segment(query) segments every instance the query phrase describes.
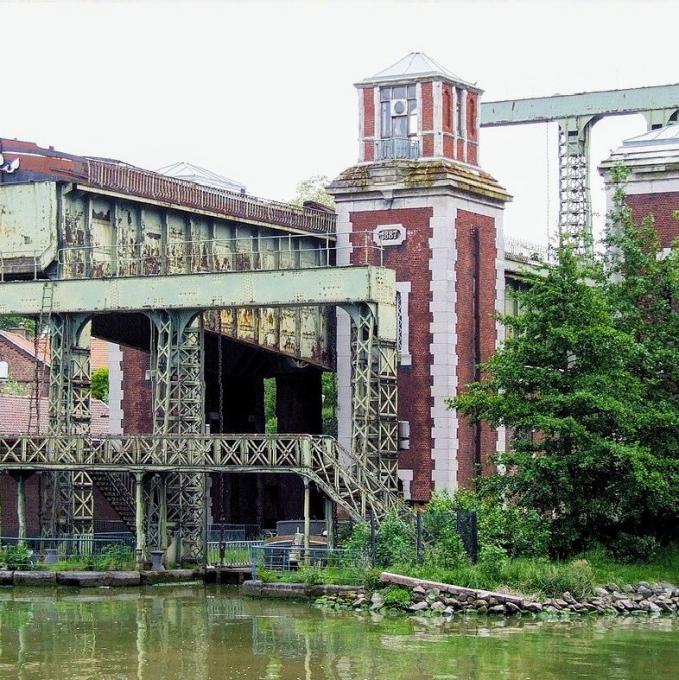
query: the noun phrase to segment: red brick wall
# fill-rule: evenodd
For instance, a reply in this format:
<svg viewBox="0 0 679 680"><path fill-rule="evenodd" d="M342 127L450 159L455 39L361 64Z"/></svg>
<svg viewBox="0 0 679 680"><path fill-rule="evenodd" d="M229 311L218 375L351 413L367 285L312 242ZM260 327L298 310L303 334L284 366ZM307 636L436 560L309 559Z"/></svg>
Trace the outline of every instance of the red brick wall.
<svg viewBox="0 0 679 680"><path fill-rule="evenodd" d="M496 333L495 308L496 286L496 233L494 219L459 209L456 221L456 239L457 259L456 263L457 325L457 351L458 363L457 370L458 392L475 378L473 298L473 279L474 267L472 230L475 226L479 232L480 317L481 355L482 361L486 361L495 351ZM458 430L458 485L465 487L471 486L475 475L474 462L475 457L474 436L474 426L460 415ZM483 424L481 436L481 454L484 474L491 471L488 459L496 449L497 433Z"/></svg>
<svg viewBox="0 0 679 680"><path fill-rule="evenodd" d="M664 193L631 195L626 197L626 203L630 207L635 221L640 222L649 213L653 215L656 229L663 247L670 247L673 241L679 237L679 221L673 217L673 211L679 210L679 192L668 192Z"/></svg>
<svg viewBox="0 0 679 680"><path fill-rule="evenodd" d="M401 366L399 370L399 419L410 421L410 449L400 454L399 467L414 470L411 492L413 500L428 500L431 491L432 449L431 426L431 357L429 349L432 338L430 331L431 313L428 306L431 300L429 268L430 251L428 242L431 235L430 219L433 213L432 208L416 208L351 213L353 228L352 243L362 246L364 239L363 232L373 230L377 225L400 223L407 229L407 240L400 246L384 248L384 265L395 270L397 281L411 281L411 292L409 298L409 346L412 362L410 366ZM364 263L364 250L360 247L352 254L352 263ZM376 264L377 258L375 250L372 260Z"/></svg>
<svg viewBox="0 0 679 680"><path fill-rule="evenodd" d="M422 155L425 157L432 157L434 154L434 138L432 133L433 129L433 82L423 82L421 85L422 109L422 129L423 133L430 133L422 135Z"/></svg>
<svg viewBox="0 0 679 680"><path fill-rule="evenodd" d="M2 536L16 536L18 532L17 493L17 482L13 476L2 473L0 477L0 493L2 500L1 516L2 522ZM31 474L25 482L27 533L29 537L39 536L40 474Z"/></svg>
<svg viewBox="0 0 679 680"><path fill-rule="evenodd" d="M375 118L374 95L374 88L365 88L362 90L363 94L363 122L364 128L363 137L373 137L375 133Z"/></svg>
<svg viewBox="0 0 679 680"><path fill-rule="evenodd" d="M462 161L464 161L464 155L465 141L462 139L457 138L457 150L456 159Z"/></svg>
<svg viewBox="0 0 679 680"><path fill-rule="evenodd" d="M153 432L151 380L146 380L146 373L150 366L149 353L129 347L121 346L122 354L123 389L122 407L123 413L122 424L123 432L128 434L149 433Z"/></svg>
<svg viewBox="0 0 679 680"><path fill-rule="evenodd" d="M374 142L372 139L375 134L375 117L374 94L374 88L371 87L362 89L362 100L361 105L363 109L363 130L364 160L368 162L374 160Z"/></svg>
<svg viewBox="0 0 679 680"><path fill-rule="evenodd" d="M29 356L4 337L0 337L0 361L4 361L8 364L10 380L17 382L25 388L28 394L31 390L35 379L35 363L32 357ZM41 396L46 396L49 383L49 368L45 368L44 381L41 387Z"/></svg>

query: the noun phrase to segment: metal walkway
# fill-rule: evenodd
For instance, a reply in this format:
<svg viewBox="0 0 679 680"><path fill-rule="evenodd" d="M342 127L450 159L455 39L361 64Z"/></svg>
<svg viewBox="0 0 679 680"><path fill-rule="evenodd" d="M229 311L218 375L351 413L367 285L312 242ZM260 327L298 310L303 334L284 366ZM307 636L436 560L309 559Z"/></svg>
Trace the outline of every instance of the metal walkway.
<svg viewBox="0 0 679 680"><path fill-rule="evenodd" d="M294 473L315 483L327 496L340 505L355 519L361 519L373 512L378 518L400 503L400 499L380 479L380 471L369 459L361 460L341 448L333 437L305 435L249 435L147 435L113 436L70 435L0 439L0 469L17 472L35 472L45 470L122 473L148 473L177 472L195 474L205 474L213 472Z"/></svg>

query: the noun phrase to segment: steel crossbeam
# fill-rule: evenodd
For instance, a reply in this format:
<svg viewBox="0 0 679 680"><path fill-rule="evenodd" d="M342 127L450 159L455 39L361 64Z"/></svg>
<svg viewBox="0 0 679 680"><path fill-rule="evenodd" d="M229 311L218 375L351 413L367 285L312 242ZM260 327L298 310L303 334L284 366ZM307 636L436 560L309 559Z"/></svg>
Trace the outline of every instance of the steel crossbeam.
<svg viewBox="0 0 679 680"><path fill-rule="evenodd" d="M488 102L481 104L481 127L491 127L557 121L559 128L559 242L572 244L583 253L591 253L593 248L589 178L589 148L591 129L595 123L605 117L635 113L642 113L646 119L649 130L664 126L676 118L679 111L679 84L664 85L627 89L588 92L566 95Z"/></svg>
<svg viewBox="0 0 679 680"><path fill-rule="evenodd" d="M341 505L356 518L365 518L370 510L381 516L401 502L398 495L385 489L380 479L380 471L375 461L362 459L341 449L333 437L302 435L133 435L126 436L51 435L44 437L24 437L0 440L0 468L10 471L106 471L114 473L132 472L205 474L215 472L296 473L313 481L334 501Z"/></svg>
<svg viewBox="0 0 679 680"><path fill-rule="evenodd" d="M242 271L96 279L54 280L53 285L53 313L149 312L153 310L196 310L253 307L305 307L321 305L342 305L354 303L395 304L395 273L387 268L366 265L353 267L324 267L309 269ZM43 291L43 281L13 281L0 284L0 314L39 315ZM384 325L386 320L380 319L380 333L396 340L395 315L390 329Z"/></svg>

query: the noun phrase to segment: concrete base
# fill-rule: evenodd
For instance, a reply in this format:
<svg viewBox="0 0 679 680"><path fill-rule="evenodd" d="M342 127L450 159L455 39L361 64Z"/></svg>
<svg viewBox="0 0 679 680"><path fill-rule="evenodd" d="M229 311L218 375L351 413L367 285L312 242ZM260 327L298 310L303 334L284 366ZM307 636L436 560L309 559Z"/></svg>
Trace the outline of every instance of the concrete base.
<svg viewBox="0 0 679 680"><path fill-rule="evenodd" d="M295 598L314 599L326 595L345 593L349 592L356 593L363 593L365 589L361 586L341 585L314 585L287 583L267 583L257 580L250 580L244 582L241 586L241 591L243 594L260 597L291 598Z"/></svg>
<svg viewBox="0 0 679 680"><path fill-rule="evenodd" d="M33 586L56 585L56 572L28 571L15 571L13 574L13 585Z"/></svg>

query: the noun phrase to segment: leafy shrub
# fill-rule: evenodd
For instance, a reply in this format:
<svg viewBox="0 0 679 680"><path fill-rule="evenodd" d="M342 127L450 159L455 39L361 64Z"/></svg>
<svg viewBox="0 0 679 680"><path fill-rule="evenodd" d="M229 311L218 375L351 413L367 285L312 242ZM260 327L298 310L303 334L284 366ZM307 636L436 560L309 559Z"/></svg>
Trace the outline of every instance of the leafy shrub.
<svg viewBox="0 0 679 680"><path fill-rule="evenodd" d="M319 585L325 582L323 571L319 567L311 566L302 566L297 573L299 582L309 585Z"/></svg>
<svg viewBox="0 0 679 680"><path fill-rule="evenodd" d="M342 542L343 546L352 556L366 553L370 550L370 528L368 524L364 522L360 522L353 525L349 534Z"/></svg>
<svg viewBox="0 0 679 680"><path fill-rule="evenodd" d="M493 545L503 547L510 557L541 557L547 555L550 538L549 524L539 513L533 510L506 503L492 488L481 493L464 490L455 493L453 507L458 510L476 511L479 545Z"/></svg>
<svg viewBox="0 0 679 680"><path fill-rule="evenodd" d="M25 568L30 566L30 553L25 544L20 543L16 545L7 545L0 549L0 563L4 564L8 570L15 570Z"/></svg>
<svg viewBox="0 0 679 680"><path fill-rule="evenodd" d="M478 563L478 570L482 576L490 582L497 582L501 577L507 566L508 562L507 550L497 545L489 544L481 547Z"/></svg>
<svg viewBox="0 0 679 680"><path fill-rule="evenodd" d="M416 557L415 534L412 524L405 521L395 512L391 512L380 522L376 540L376 564L387 567L396 563L403 564L409 564L414 562Z"/></svg>
<svg viewBox="0 0 679 680"><path fill-rule="evenodd" d="M428 544L425 553L425 562L434 566L444 568L456 568L468 562L467 556L461 538L457 532L455 520L455 498L445 491L434 493L423 514L423 526Z"/></svg>
<svg viewBox="0 0 679 680"><path fill-rule="evenodd" d="M657 557L660 547L658 541L652 536L637 536L626 533L620 533L615 541L609 546L608 551L612 557L621 562L628 563L650 562Z"/></svg>
<svg viewBox="0 0 679 680"><path fill-rule="evenodd" d="M92 559L92 565L94 569L98 571L117 570L122 570L133 566L135 559L133 551L129 546L123 545L109 545L104 548L101 553Z"/></svg>
<svg viewBox="0 0 679 680"><path fill-rule="evenodd" d="M375 568L365 570L363 577L363 584L366 589L370 591L380 588L383 584L380 580L381 573L381 569Z"/></svg>
<svg viewBox="0 0 679 680"><path fill-rule="evenodd" d="M385 605L393 607L400 607L405 608L410 603L411 597L410 589L398 586L390 585L383 592L384 601Z"/></svg>

